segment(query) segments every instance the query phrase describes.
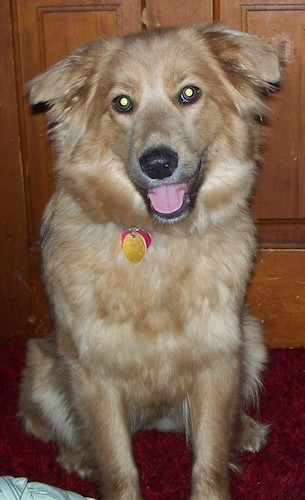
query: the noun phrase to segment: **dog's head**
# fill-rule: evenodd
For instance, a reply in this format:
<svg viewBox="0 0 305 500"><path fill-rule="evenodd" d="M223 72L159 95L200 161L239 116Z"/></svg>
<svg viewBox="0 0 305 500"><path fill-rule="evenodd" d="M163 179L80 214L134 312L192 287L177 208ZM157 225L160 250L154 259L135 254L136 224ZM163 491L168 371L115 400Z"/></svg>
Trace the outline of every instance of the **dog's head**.
<svg viewBox="0 0 305 500"><path fill-rule="evenodd" d="M221 217L246 202L251 189L258 145L257 118L264 116L263 94L281 79L277 50L257 37L216 26L200 26L189 28L156 30L122 38L111 38L95 42L82 47L28 84L31 103L47 102L49 106L49 119L53 129L58 156L59 185L68 190L94 219L100 221L113 221L123 226L143 226L148 229L157 224L163 226L176 223L193 228L205 219Z"/></svg>

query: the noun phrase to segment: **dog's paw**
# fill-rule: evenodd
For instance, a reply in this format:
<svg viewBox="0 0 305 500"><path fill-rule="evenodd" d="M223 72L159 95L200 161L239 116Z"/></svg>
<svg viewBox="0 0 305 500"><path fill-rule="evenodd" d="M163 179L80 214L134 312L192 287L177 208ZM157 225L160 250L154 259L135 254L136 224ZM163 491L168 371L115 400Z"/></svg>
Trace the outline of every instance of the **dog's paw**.
<svg viewBox="0 0 305 500"><path fill-rule="evenodd" d="M57 457L58 462L68 473L75 472L83 479L91 480L92 481L96 481L98 478L97 468L95 468L90 460L81 452L65 448L61 448Z"/></svg>
<svg viewBox="0 0 305 500"><path fill-rule="evenodd" d="M243 451L258 452L264 446L266 442L269 429L269 425L258 422L253 419L249 416L244 413L241 417L241 424L237 441L236 448Z"/></svg>

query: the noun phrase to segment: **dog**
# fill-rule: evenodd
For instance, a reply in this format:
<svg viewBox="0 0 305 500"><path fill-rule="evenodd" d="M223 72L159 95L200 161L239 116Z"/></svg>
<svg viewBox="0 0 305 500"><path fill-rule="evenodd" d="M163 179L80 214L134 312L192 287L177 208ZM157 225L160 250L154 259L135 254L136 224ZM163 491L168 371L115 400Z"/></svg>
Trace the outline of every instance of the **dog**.
<svg viewBox="0 0 305 500"><path fill-rule="evenodd" d="M229 466L234 449L257 451L265 444L268 427L246 415L246 407L256 400L266 359L266 351L259 322L248 313L245 297L256 251L256 232L249 206L256 174L262 137L260 120L266 115L265 96L278 85L281 75L278 50L256 36L231 30L220 25L199 25L179 28L164 28L126 36L102 39L83 46L30 82L28 90L30 104L46 103L57 158L55 167L56 183L54 192L45 212L42 227L42 253L43 271L54 327L49 337L29 340L25 370L21 384L19 414L28 432L45 441L54 440L59 448L59 462L68 470L99 482L104 499L142 499L138 475L132 452L131 435L141 428L184 431L193 452L191 499L229 499Z"/></svg>

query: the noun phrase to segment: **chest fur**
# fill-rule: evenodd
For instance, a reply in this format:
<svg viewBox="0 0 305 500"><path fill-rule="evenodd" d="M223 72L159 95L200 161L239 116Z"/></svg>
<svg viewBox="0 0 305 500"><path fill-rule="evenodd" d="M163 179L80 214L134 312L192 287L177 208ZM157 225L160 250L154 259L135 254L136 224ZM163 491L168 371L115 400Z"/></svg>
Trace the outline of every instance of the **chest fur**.
<svg viewBox="0 0 305 500"><path fill-rule="evenodd" d="M156 239L140 264L133 264L127 261L114 237L108 245L93 238L90 245L78 240L71 244L61 245L58 250L50 252L52 258L45 263L49 292L57 318L59 335L67 337L72 341L81 360L86 366L100 374L120 378L137 378L140 372L147 384L165 381L174 380L178 373L187 373L199 367L217 351L238 342L238 328L235 312L243 296L249 264L246 250L241 257L223 245L204 245L198 240L185 239L176 241L172 238L166 238L161 242Z"/></svg>

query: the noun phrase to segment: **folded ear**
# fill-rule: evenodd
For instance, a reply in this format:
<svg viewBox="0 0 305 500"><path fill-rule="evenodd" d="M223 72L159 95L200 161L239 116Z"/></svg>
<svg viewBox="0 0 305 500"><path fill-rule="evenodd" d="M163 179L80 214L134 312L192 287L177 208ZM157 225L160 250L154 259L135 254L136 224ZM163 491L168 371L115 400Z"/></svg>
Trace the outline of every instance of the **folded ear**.
<svg viewBox="0 0 305 500"><path fill-rule="evenodd" d="M30 104L48 103L47 117L55 143L65 141L67 149L68 143L71 148L77 139L83 135L88 122L94 96L98 86L105 76L102 90L107 93L107 64L116 49L117 43L116 37L90 43L77 49L65 58L28 83L27 88Z"/></svg>
<svg viewBox="0 0 305 500"><path fill-rule="evenodd" d="M203 27L201 33L209 48L213 55L219 62L228 80L238 92L239 96L234 96L235 103L237 108L245 109L245 107L260 115L264 114L264 108L261 98L259 94L263 91L274 89L281 79L281 71L280 50L257 36L246 33L236 31L216 25Z"/></svg>
<svg viewBox="0 0 305 500"><path fill-rule="evenodd" d="M99 42L94 42L86 45L74 51L66 58L56 64L43 73L38 76L28 83L26 87L30 103L34 105L43 102L51 104L57 100L70 97L84 87L92 75L94 70L98 46Z"/></svg>
<svg viewBox="0 0 305 500"><path fill-rule="evenodd" d="M202 31L210 49L220 62L224 70L231 75L238 73L253 81L253 84L264 87L268 87L268 84L278 84L281 78L280 54L278 49L257 36L242 32L236 31L216 25L206 28Z"/></svg>
<svg viewBox="0 0 305 500"><path fill-rule="evenodd" d="M238 32L227 30L226 33L231 43L236 44L236 49L227 47L227 51L224 55L224 61L227 71L244 71L246 75L256 83L263 86L270 84L276 85L280 82L281 76L280 53L279 49L268 43L257 36L246 33Z"/></svg>

